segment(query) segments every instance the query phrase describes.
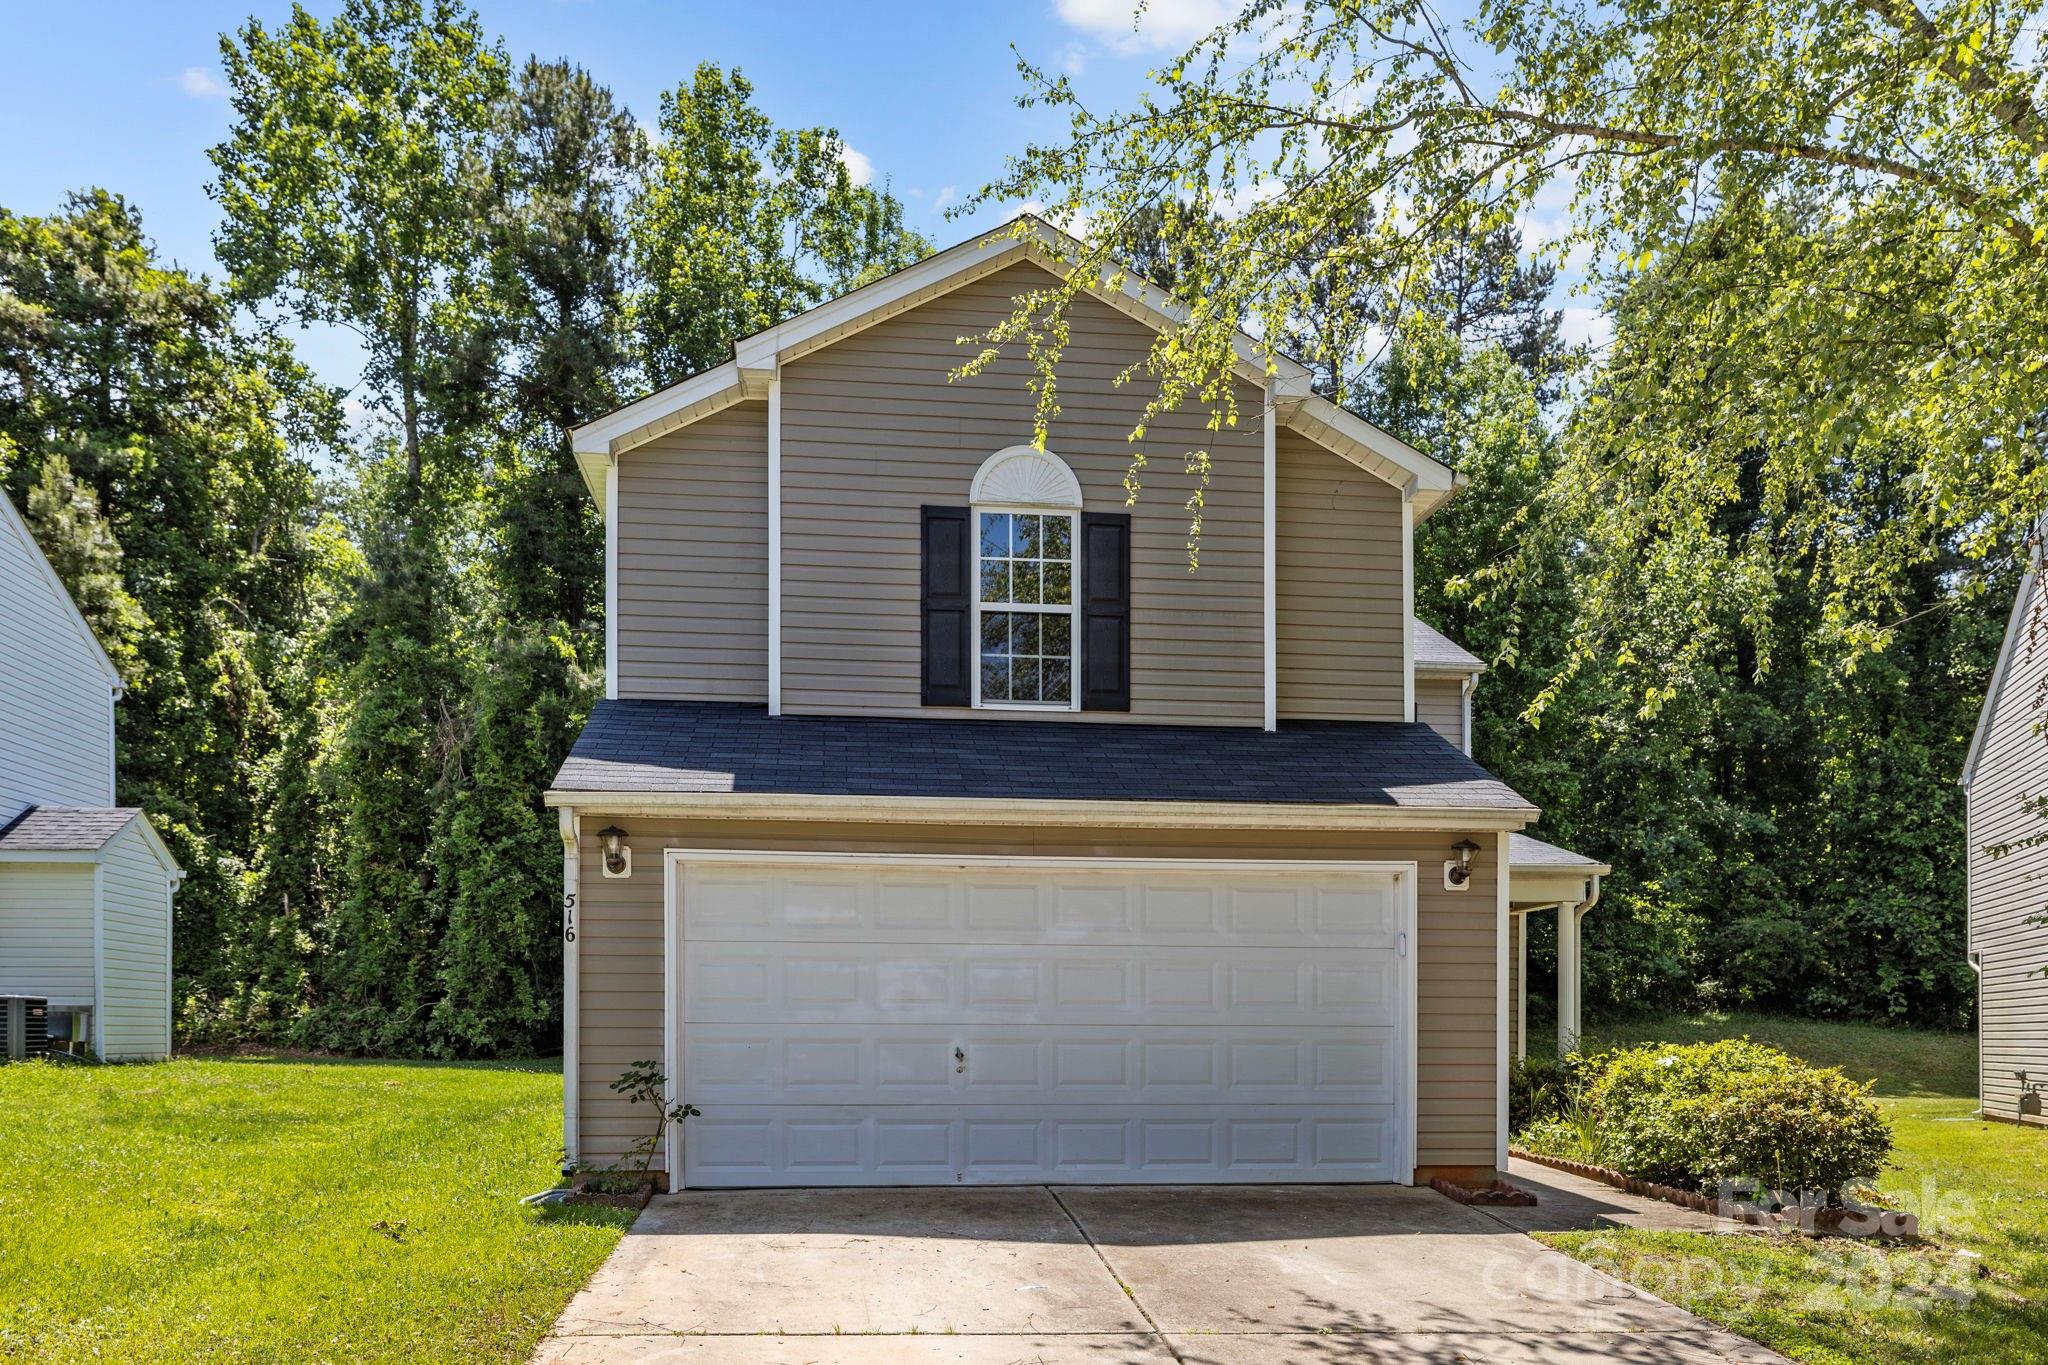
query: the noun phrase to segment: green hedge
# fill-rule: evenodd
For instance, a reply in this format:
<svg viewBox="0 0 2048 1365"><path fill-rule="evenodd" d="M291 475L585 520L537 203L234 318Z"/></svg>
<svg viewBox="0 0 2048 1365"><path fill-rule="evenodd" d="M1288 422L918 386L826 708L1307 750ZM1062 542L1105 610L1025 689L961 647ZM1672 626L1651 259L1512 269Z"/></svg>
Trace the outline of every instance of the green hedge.
<svg viewBox="0 0 2048 1365"><path fill-rule="evenodd" d="M1838 1069L1813 1067L1778 1049L1743 1038L1691 1045L1654 1044L1566 1061L1552 1114L1534 1113L1523 1140L1534 1149L1610 1166L1634 1177L1710 1191L1725 1181L1755 1181L1772 1190L1840 1190L1876 1175L1893 1146L1890 1125L1866 1085L1853 1082Z"/></svg>

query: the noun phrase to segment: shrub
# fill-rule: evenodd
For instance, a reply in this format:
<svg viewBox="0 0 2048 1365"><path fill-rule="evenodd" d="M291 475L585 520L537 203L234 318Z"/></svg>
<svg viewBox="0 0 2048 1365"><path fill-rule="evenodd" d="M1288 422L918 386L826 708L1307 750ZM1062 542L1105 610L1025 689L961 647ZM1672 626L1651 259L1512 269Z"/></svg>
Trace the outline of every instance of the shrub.
<svg viewBox="0 0 2048 1365"><path fill-rule="evenodd" d="M1511 1132L1522 1133L1535 1123L1555 1119L1564 1100L1565 1079L1562 1065L1557 1060L1548 1058L1519 1058L1511 1061L1509 1076L1509 1119Z"/></svg>
<svg viewBox="0 0 2048 1365"><path fill-rule="evenodd" d="M1685 1046L1652 1045L1617 1051L1603 1058L1585 1094L1601 1159L1628 1175L1669 1184L1712 1190L1724 1180L1759 1181L1773 1189L1837 1191L1854 1181L1874 1177L1891 1148L1891 1128L1865 1086L1851 1081L1835 1068L1814 1068L1782 1051L1744 1038Z"/></svg>
<svg viewBox="0 0 2048 1365"><path fill-rule="evenodd" d="M1793 1074L1757 1077L1701 1106L1700 1126L1709 1183L1752 1177L1768 1189L1787 1191L1816 1189L1837 1192L1854 1183L1875 1177L1893 1146L1889 1121L1869 1096L1870 1086L1854 1082L1837 1069L1802 1067Z"/></svg>

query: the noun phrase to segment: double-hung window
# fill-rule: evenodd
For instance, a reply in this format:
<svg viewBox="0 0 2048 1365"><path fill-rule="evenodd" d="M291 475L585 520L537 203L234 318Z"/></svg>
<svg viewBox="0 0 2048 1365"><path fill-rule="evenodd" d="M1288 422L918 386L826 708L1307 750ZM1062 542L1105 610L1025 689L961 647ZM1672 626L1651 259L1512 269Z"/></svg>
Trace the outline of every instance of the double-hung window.
<svg viewBox="0 0 2048 1365"><path fill-rule="evenodd" d="M1075 573L1076 515L1066 511L977 511L976 705L1071 709L1075 706Z"/></svg>

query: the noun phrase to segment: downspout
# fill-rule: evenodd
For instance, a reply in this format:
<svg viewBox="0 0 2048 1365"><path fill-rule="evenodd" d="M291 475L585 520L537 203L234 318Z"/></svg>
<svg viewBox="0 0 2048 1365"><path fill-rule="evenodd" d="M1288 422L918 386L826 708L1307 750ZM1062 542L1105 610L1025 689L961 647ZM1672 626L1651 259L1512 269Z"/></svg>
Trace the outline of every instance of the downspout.
<svg viewBox="0 0 2048 1365"><path fill-rule="evenodd" d="M560 835L563 843L563 1054L563 1160L565 1171L578 1160L580 1151L579 1044L580 969L579 963L580 824L573 806L558 809Z"/></svg>
<svg viewBox="0 0 2048 1365"><path fill-rule="evenodd" d="M1473 742L1472 709L1473 695L1476 688L1477 675L1468 673L1463 678L1461 685L1461 696L1463 751L1468 758L1472 756Z"/></svg>
<svg viewBox="0 0 2048 1365"><path fill-rule="evenodd" d="M1592 876L1589 896L1572 911L1574 918L1574 967L1577 977L1574 987L1574 1021L1575 1049L1583 1040L1583 919L1597 904L1601 895L1601 876L1597 873Z"/></svg>

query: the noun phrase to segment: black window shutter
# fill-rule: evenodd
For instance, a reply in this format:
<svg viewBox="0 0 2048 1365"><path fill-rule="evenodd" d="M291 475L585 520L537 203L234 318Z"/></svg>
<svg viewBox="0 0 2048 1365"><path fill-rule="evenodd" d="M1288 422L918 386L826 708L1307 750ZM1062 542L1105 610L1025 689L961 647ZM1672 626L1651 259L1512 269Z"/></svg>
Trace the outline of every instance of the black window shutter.
<svg viewBox="0 0 2048 1365"><path fill-rule="evenodd" d="M1129 513L1084 513L1081 520L1081 703L1083 710L1130 710L1130 557L1131 519Z"/></svg>
<svg viewBox="0 0 2048 1365"><path fill-rule="evenodd" d="M972 605L970 594L971 512L968 507L922 507L921 554L922 637L921 698L924 705L966 706L971 704L970 671L973 662L970 644Z"/></svg>

